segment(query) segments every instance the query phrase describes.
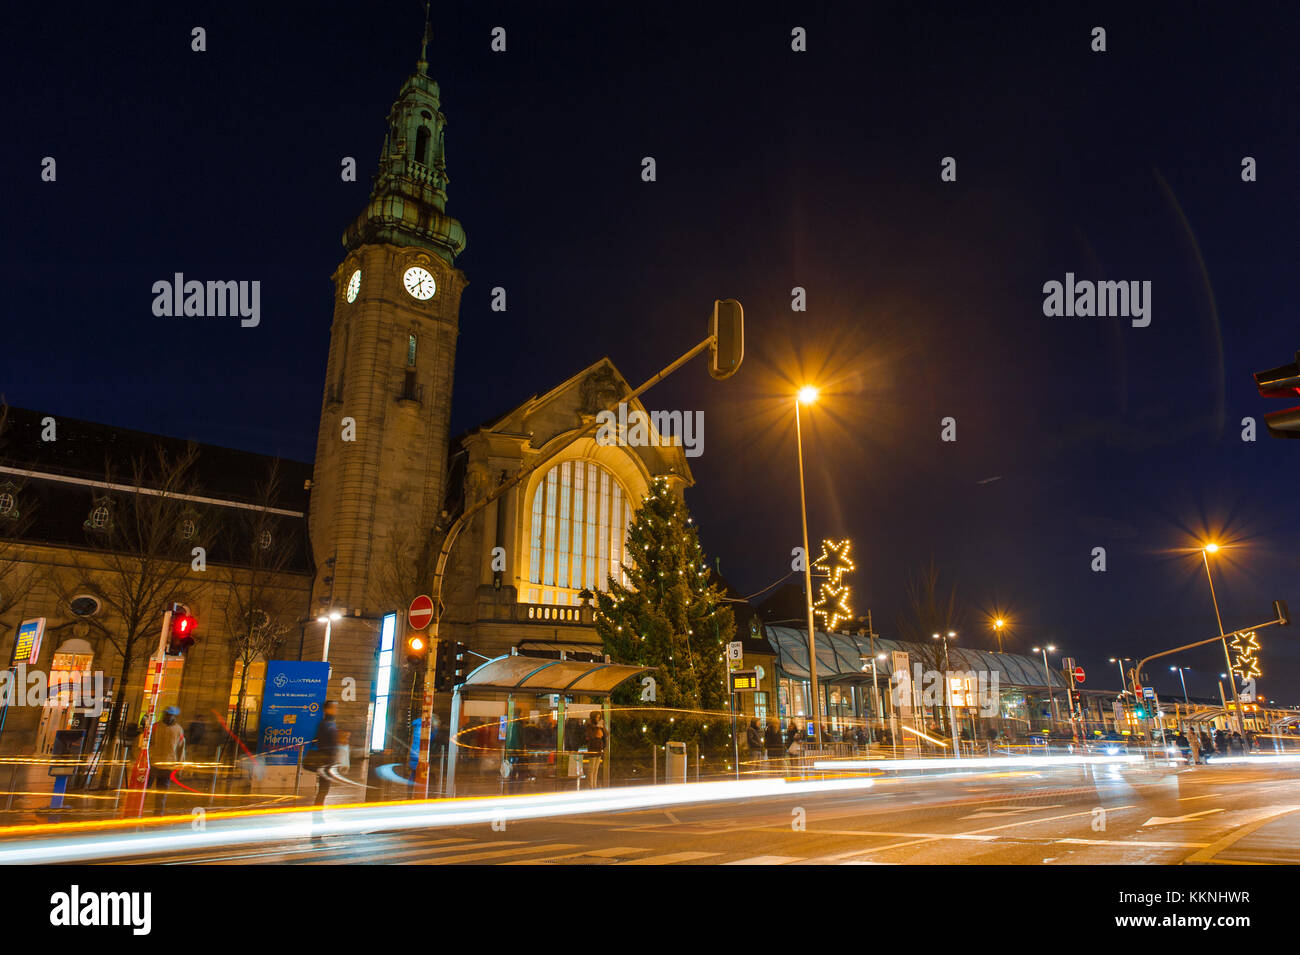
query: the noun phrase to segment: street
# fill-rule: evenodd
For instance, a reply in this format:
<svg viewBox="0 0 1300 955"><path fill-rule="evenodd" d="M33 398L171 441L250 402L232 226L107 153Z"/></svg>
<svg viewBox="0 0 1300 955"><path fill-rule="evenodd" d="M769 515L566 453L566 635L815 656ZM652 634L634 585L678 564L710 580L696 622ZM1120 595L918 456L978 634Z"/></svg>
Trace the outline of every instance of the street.
<svg viewBox="0 0 1300 955"><path fill-rule="evenodd" d="M384 831L382 823L365 832L240 845L117 856L113 861L206 864L523 864L527 865L784 864L1235 864L1300 863L1300 766L1251 762L1193 767L1165 764L1112 765L876 778L870 787L847 791L805 792L624 811ZM192 827L184 816L173 841L182 842ZM481 808L510 800L463 800ZM0 844L0 859L12 843ZM98 840L93 833L73 840Z"/></svg>

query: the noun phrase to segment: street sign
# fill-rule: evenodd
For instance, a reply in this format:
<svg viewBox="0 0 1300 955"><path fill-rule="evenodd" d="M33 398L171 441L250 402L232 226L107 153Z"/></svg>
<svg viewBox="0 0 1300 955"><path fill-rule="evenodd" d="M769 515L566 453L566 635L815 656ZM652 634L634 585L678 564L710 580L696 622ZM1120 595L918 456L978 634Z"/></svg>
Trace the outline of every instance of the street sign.
<svg viewBox="0 0 1300 955"><path fill-rule="evenodd" d="M1077 683L1083 683L1085 680L1085 672L1082 666L1076 666L1073 671L1074 681Z"/></svg>
<svg viewBox="0 0 1300 955"><path fill-rule="evenodd" d="M743 692L752 692L759 689L759 679L754 669L748 670L735 670L730 672L730 692L734 693Z"/></svg>
<svg viewBox="0 0 1300 955"><path fill-rule="evenodd" d="M740 661L743 657L743 644L739 641L734 641L727 644L727 659L730 661Z"/></svg>
<svg viewBox="0 0 1300 955"><path fill-rule="evenodd" d="M434 608L432 600L428 595L420 595L413 600L408 609L408 623L411 629L418 630L425 628L433 619Z"/></svg>
<svg viewBox="0 0 1300 955"><path fill-rule="evenodd" d="M1155 692L1153 686L1147 686L1143 688L1143 695L1145 699L1154 700L1155 696Z"/></svg>

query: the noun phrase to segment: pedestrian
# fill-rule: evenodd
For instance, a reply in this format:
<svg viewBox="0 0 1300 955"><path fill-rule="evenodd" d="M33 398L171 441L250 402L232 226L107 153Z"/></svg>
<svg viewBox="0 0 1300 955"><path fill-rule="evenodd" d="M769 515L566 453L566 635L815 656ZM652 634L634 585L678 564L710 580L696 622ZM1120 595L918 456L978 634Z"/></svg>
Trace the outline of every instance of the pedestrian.
<svg viewBox="0 0 1300 955"><path fill-rule="evenodd" d="M1228 735L1221 729L1214 730L1214 748L1217 755L1224 756L1228 756Z"/></svg>
<svg viewBox="0 0 1300 955"><path fill-rule="evenodd" d="M1234 731L1230 741L1230 752L1234 755L1244 755L1244 742L1239 732Z"/></svg>
<svg viewBox="0 0 1300 955"><path fill-rule="evenodd" d="M764 734L765 758L770 759L775 754L780 754L783 748L782 741L782 736L778 726L774 720L769 719Z"/></svg>
<svg viewBox="0 0 1300 955"><path fill-rule="evenodd" d="M1197 766L1201 761L1201 745L1199 735L1193 730L1188 735L1188 739L1190 751L1190 763Z"/></svg>
<svg viewBox="0 0 1300 955"><path fill-rule="evenodd" d="M766 758L763 734L757 718L752 718L746 732L748 747L751 759L757 761L761 764Z"/></svg>
<svg viewBox="0 0 1300 955"><path fill-rule="evenodd" d="M164 711L162 720L154 724L149 742L150 786L158 791L155 813L161 815L164 810L172 774L179 769L185 753L185 734L177 720L180 710L175 706L168 706Z"/></svg>
<svg viewBox="0 0 1300 955"><path fill-rule="evenodd" d="M1245 742L1247 751L1255 752L1258 748L1257 735L1253 730L1247 730L1245 734Z"/></svg>
<svg viewBox="0 0 1300 955"><path fill-rule="evenodd" d="M1189 762L1191 761L1191 755L1190 742L1180 728L1172 740L1177 747L1183 758Z"/></svg>
<svg viewBox="0 0 1300 955"><path fill-rule="evenodd" d="M600 785L600 773L604 759L606 732L602 722L601 714L597 711L593 711L590 716L586 728L586 744L591 763L590 774L590 786L594 788Z"/></svg>
<svg viewBox="0 0 1300 955"><path fill-rule="evenodd" d="M1201 730L1199 735L1200 741L1200 746L1203 762L1208 763L1210 755L1214 753L1214 747L1213 742L1208 732Z"/></svg>
<svg viewBox="0 0 1300 955"><path fill-rule="evenodd" d="M313 749L310 754L310 761L304 759L305 767L311 769L317 774L317 786L314 803L318 807L324 806L331 787L330 772L337 763L337 752L339 744L339 732L336 721L337 709L335 702L327 702L323 707L321 720L316 733Z"/></svg>

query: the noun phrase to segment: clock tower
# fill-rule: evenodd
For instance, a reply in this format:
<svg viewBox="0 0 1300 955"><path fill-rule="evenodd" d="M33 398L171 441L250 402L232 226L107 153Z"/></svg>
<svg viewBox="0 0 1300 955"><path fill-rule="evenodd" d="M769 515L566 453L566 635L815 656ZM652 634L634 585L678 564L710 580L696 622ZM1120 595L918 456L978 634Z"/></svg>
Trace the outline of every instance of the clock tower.
<svg viewBox="0 0 1300 955"><path fill-rule="evenodd" d="M385 138L367 205L343 233L345 256L333 275L334 310L312 485L309 527L317 574L313 589L311 616L336 608L345 618L334 624L329 657L359 679L373 669L374 619L364 622L367 639L348 639L346 633L364 625L355 619L401 608L390 581L395 549L426 541L443 507L459 304L467 279L453 264L467 242L461 224L446 213L448 179L444 146L445 125L438 84L427 75L428 22L419 60L388 114ZM307 625L303 658L321 659L325 628L313 622ZM355 645L356 668L338 658Z"/></svg>

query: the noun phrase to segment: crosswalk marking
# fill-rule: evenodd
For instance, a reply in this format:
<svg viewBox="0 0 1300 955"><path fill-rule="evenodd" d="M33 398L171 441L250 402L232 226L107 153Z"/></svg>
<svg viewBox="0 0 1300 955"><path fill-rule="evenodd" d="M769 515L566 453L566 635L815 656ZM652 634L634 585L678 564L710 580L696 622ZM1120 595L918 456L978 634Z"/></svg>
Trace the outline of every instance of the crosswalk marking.
<svg viewBox="0 0 1300 955"><path fill-rule="evenodd" d="M554 843L534 846L525 846L518 848L487 852L478 852L432 859L428 860L428 864L444 865L465 862L477 862L485 860L535 853L558 851L577 848L575 844ZM502 843L493 843L499 845Z"/></svg>
<svg viewBox="0 0 1300 955"><path fill-rule="evenodd" d="M692 861L708 857L712 857L720 854L715 852L685 851L633 860L629 860L615 864L620 865L664 865Z"/></svg>
<svg viewBox="0 0 1300 955"><path fill-rule="evenodd" d="M307 860L308 864L335 864L345 861L356 861L358 857L365 858L375 857L378 861L385 864L414 857L418 862L419 858L453 851L487 849L504 846L517 846L526 844L520 840L492 840L488 841L440 845L436 842L422 842L415 845L403 844L377 852L368 848L362 855L363 846L351 847L343 847L324 858L315 858ZM352 858L339 858L340 854Z"/></svg>
<svg viewBox="0 0 1300 955"><path fill-rule="evenodd" d="M536 859L518 860L502 864L506 865L527 865L540 864L569 859L590 857L603 858L614 858L625 855L632 855L652 851L648 848L638 847L608 847L610 848L593 849Z"/></svg>
<svg viewBox="0 0 1300 955"><path fill-rule="evenodd" d="M781 865L803 861L801 857L791 857L776 855L761 855L725 863L723 865Z"/></svg>

